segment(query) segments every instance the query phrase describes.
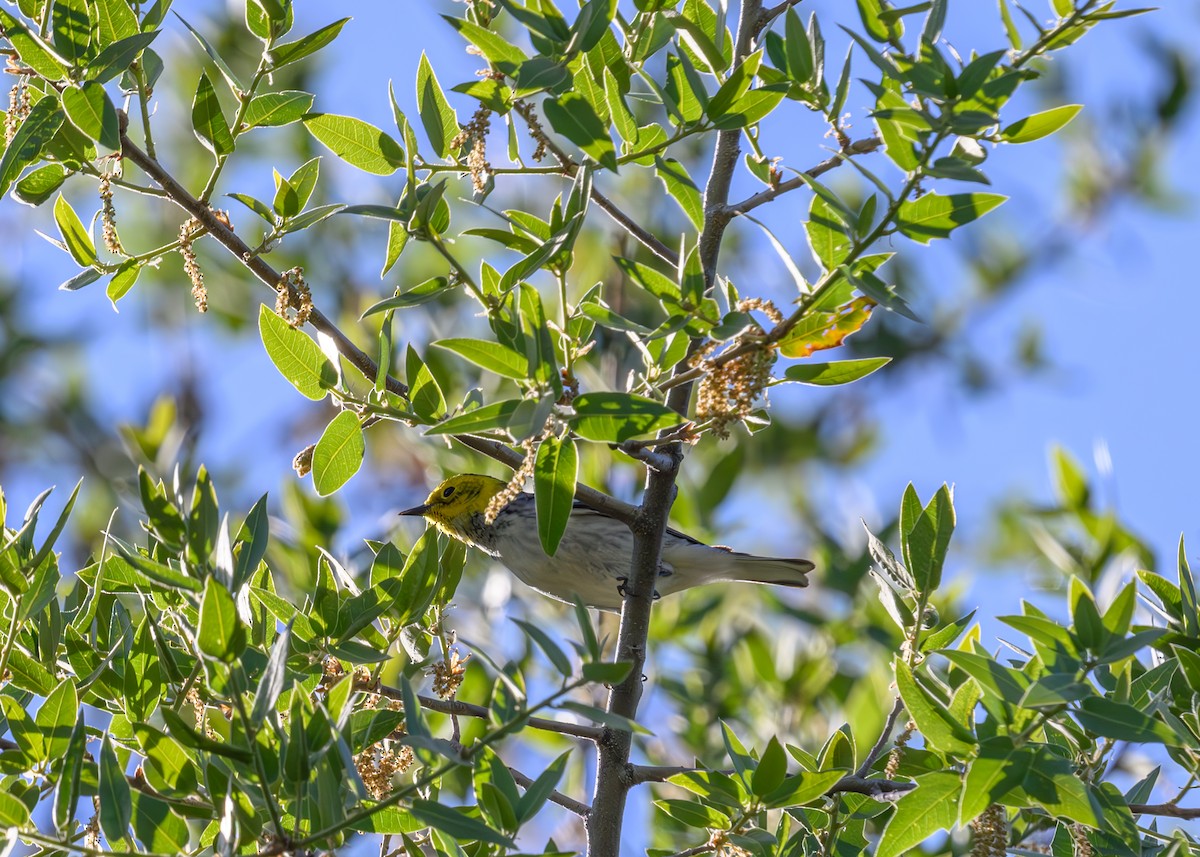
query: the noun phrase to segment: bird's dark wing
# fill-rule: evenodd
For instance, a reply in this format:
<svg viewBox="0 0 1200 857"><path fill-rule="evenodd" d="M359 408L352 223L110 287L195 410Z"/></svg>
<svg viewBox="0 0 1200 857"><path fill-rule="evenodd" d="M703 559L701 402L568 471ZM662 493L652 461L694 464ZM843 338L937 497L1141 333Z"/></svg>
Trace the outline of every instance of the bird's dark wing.
<svg viewBox="0 0 1200 857"><path fill-rule="evenodd" d="M576 498L573 502L572 516L579 516L594 515L615 520L612 516L594 509ZM692 544L699 545L706 544L697 539L668 526L665 533Z"/></svg>

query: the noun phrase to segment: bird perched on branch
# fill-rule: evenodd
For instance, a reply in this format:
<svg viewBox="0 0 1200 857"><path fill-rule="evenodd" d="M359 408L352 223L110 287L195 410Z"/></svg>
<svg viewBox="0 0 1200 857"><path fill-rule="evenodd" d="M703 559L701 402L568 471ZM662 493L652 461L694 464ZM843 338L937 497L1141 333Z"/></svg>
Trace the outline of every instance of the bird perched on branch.
<svg viewBox="0 0 1200 857"><path fill-rule="evenodd" d="M489 476L464 473L445 480L432 491L425 503L398 514L424 517L441 531L502 561L521 581L548 596L570 603L578 598L587 606L615 612L622 608L633 548L633 535L624 522L575 501L565 533L554 556L546 555L539 539L534 494L519 493L487 524L486 511L492 498L504 490L507 483ZM735 581L801 587L808 585L807 573L815 567L809 560L761 557L708 545L668 527L663 542L655 596L667 595L692 587L720 581Z"/></svg>

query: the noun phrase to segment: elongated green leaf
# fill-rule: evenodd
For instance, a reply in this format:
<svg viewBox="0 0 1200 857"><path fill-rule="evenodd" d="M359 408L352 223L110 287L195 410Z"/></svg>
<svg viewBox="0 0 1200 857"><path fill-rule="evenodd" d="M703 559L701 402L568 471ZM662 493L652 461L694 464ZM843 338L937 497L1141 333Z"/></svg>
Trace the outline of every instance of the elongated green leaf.
<svg viewBox="0 0 1200 857"><path fill-rule="evenodd" d="M167 802L140 791L131 792L132 803L132 823L135 836L150 852L164 854L169 853L180 854L186 852L190 834L187 823L181 818L173 813L170 806Z"/></svg>
<svg viewBox="0 0 1200 857"><path fill-rule="evenodd" d="M575 484L577 476L577 453L574 441L569 437L561 438L552 436L543 440L539 446L535 461L534 476L538 531L541 544L547 555L553 556L567 528L574 502Z"/></svg>
<svg viewBox="0 0 1200 857"><path fill-rule="evenodd" d="M192 122L195 133L203 144L219 158L231 153L234 148L234 141L227 121L218 100L214 86L206 73L202 72L197 88L192 110Z"/></svg>
<svg viewBox="0 0 1200 857"><path fill-rule="evenodd" d="M446 15L441 16L457 31L476 47L477 47L488 61L495 64L506 73L511 73L528 58L523 51L494 32L461 17Z"/></svg>
<svg viewBox="0 0 1200 857"><path fill-rule="evenodd" d="M602 166L615 172L617 168L616 151L607 126L596 113L587 98L577 93L572 92L545 101L543 109L554 130L566 137Z"/></svg>
<svg viewBox="0 0 1200 857"><path fill-rule="evenodd" d="M688 174L686 168L677 159L656 157L655 161L657 177L662 181L667 192L679 205L697 231L703 228L704 219L702 195L699 189Z"/></svg>
<svg viewBox="0 0 1200 857"><path fill-rule="evenodd" d="M489 827L479 819L469 816L458 810L430 800L417 799L412 802L411 809L412 815L437 830L442 831L457 840L485 842L507 848L516 848L512 840Z"/></svg>
<svg viewBox="0 0 1200 857"><path fill-rule="evenodd" d="M515 350L499 343L473 339L459 338L452 338L433 342L433 346L448 350L484 369L507 378L520 380L529 378L528 358Z"/></svg>
<svg viewBox="0 0 1200 857"><path fill-rule="evenodd" d="M271 58L275 68L279 68L309 56L323 48L332 42L340 32L342 28L350 19L343 18L295 41L276 46L271 51Z"/></svg>
<svg viewBox="0 0 1200 857"><path fill-rule="evenodd" d="M1093 827L1099 827L1101 812L1096 800L1078 774L1074 764L1046 747L1040 747L1035 750L1036 755L1030 764L1024 783L1024 789L1028 796L1052 815Z"/></svg>
<svg viewBox="0 0 1200 857"><path fill-rule="evenodd" d="M239 618L233 597L225 587L212 576L206 579L201 603L197 642L202 653L217 660L231 662L237 658L245 648L247 641L246 630Z"/></svg>
<svg viewBox="0 0 1200 857"><path fill-rule="evenodd" d="M44 146L52 139L62 125L64 116L55 96L47 94L33 105L0 158L0 197L5 194L24 168L38 159Z"/></svg>
<svg viewBox="0 0 1200 857"><path fill-rule="evenodd" d="M53 809L53 820L56 830L65 830L74 818L80 795L80 786L87 738L86 727L83 711L77 708L75 714L75 722L73 726L66 751L62 756L63 765L56 788Z"/></svg>
<svg viewBox="0 0 1200 857"><path fill-rule="evenodd" d="M1102 697L1089 697L1081 702L1076 716L1083 728L1104 737L1139 743L1159 743L1174 747L1196 747L1195 739L1189 734L1177 734L1162 720L1151 716L1129 704Z"/></svg>
<svg viewBox="0 0 1200 857"><path fill-rule="evenodd" d="M86 78L100 84L105 83L128 70L132 63L141 55L145 57L156 56L151 52L142 54L155 39L160 31L154 30L135 34L119 40L104 48L84 69ZM161 69L161 60L155 59Z"/></svg>
<svg viewBox="0 0 1200 857"><path fill-rule="evenodd" d="M1001 802L1010 791L1022 785L1034 758L1034 752L1027 748L1017 748L1009 735L987 739L981 743L978 755L970 764L967 770L959 808L959 824L965 824L977 817L992 803Z"/></svg>
<svg viewBox="0 0 1200 857"><path fill-rule="evenodd" d="M895 812L885 828L876 853L877 857L898 857L940 830L949 830L955 825L959 799L963 787L962 778L956 773L937 771L915 777L917 788L900 799Z"/></svg>
<svg viewBox="0 0 1200 857"><path fill-rule="evenodd" d="M62 165L55 163L44 165L32 171L17 182L13 195L18 201L31 206L38 206L50 199L63 183L66 177L66 172Z"/></svg>
<svg viewBox="0 0 1200 857"><path fill-rule="evenodd" d="M110 735L104 734L99 754L99 778L98 785L99 813L99 823L106 839L111 843L118 842L126 837L132 816L132 804L129 785L112 746Z"/></svg>
<svg viewBox="0 0 1200 857"><path fill-rule="evenodd" d="M353 477L361 466L366 449L360 420L353 411L343 410L329 423L315 447L312 460L313 485L320 496L332 494Z"/></svg>
<svg viewBox="0 0 1200 857"><path fill-rule="evenodd" d="M954 229L978 219L1004 202L1007 198L1001 195L988 193L967 193L944 196L936 193L928 193L918 199L905 201L899 208L896 221L898 229L907 236L921 243L928 244L932 239L948 237Z"/></svg>
<svg viewBox="0 0 1200 857"><path fill-rule="evenodd" d="M137 17L127 0L97 0L94 4L97 22L97 34L99 38L99 46L103 48L113 43L137 34L140 30Z"/></svg>
<svg viewBox="0 0 1200 857"><path fill-rule="evenodd" d="M55 760L63 758L68 750L79 706L78 696L74 682L69 678L58 684L45 700L35 716L34 721L37 728L42 734L48 757Z"/></svg>
<svg viewBox="0 0 1200 857"><path fill-rule="evenodd" d="M32 31L21 21L0 8L0 28L4 33L6 39L16 51L21 63L31 68L40 76L52 81L59 81L66 77L70 63Z"/></svg>
<svg viewBox="0 0 1200 857"><path fill-rule="evenodd" d="M288 90L255 96L247 107L243 122L246 127L271 126L283 126L299 120L311 109L314 98L312 94L301 91Z"/></svg>
<svg viewBox="0 0 1200 857"><path fill-rule="evenodd" d="M677 424L683 420L677 413L661 403L631 394L614 392L595 392L580 394L573 403L576 414L571 421L572 428L581 436L589 440L618 443Z"/></svg>
<svg viewBox="0 0 1200 857"><path fill-rule="evenodd" d="M537 645L543 651L559 673L565 677L570 676L572 671L570 660L562 650L550 637L546 632L536 625L516 619L512 619Z"/></svg>
<svg viewBox="0 0 1200 857"><path fill-rule="evenodd" d="M1040 139L1056 132L1073 120L1084 107L1080 104L1070 104L1034 114L1009 125L1000 132L1000 138L1009 143L1025 143Z"/></svg>
<svg viewBox="0 0 1200 857"><path fill-rule="evenodd" d="M54 216L66 246L74 260L81 265L88 266L96 262L96 252L91 236L74 210L60 193L54 207Z"/></svg>
<svg viewBox="0 0 1200 857"><path fill-rule="evenodd" d="M70 87L62 91L62 106L73 125L108 151L115 151L121 149L118 120L115 107L102 85L93 81L85 81L80 88Z"/></svg>
<svg viewBox="0 0 1200 857"><path fill-rule="evenodd" d="M320 142L349 164L376 175L390 175L405 164L405 154L400 145L381 129L354 117L331 114L320 113L308 115L302 119L305 128Z"/></svg>
<svg viewBox="0 0 1200 857"><path fill-rule="evenodd" d="M441 158L447 157L451 152L451 141L459 134L459 124L454 111L448 103L435 74L424 52L422 51L416 79L417 96L419 115L434 152Z"/></svg>
<svg viewBox="0 0 1200 857"><path fill-rule="evenodd" d="M322 399L337 382L337 374L333 365L315 342L304 333L293 328L264 304L260 306L259 321L259 332L269 357L283 376L303 395L315 401Z"/></svg>
<svg viewBox="0 0 1200 857"><path fill-rule="evenodd" d="M947 753L967 756L974 748L974 736L947 712L944 706L935 700L916 680L908 666L898 659L895 666L897 688L907 710L931 748Z"/></svg>
<svg viewBox="0 0 1200 857"><path fill-rule="evenodd" d="M830 386L850 383L871 374L891 361L890 357L882 357L820 363L807 363L791 366L786 369L784 377L788 380L818 386Z"/></svg>
<svg viewBox="0 0 1200 857"><path fill-rule="evenodd" d="M517 410L526 400L515 399L494 403L454 416L427 430L426 434L432 435L479 432L507 428Z"/></svg>

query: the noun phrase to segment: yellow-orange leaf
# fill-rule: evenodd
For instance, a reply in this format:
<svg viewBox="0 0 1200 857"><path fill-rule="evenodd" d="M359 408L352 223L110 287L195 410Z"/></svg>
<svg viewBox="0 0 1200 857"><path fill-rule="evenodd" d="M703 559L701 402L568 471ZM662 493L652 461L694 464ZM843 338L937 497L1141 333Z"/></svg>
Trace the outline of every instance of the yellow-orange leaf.
<svg viewBox="0 0 1200 857"><path fill-rule="evenodd" d="M817 351L830 349L842 345L845 339L863 327L871 315L876 302L866 297L858 297L830 312L813 312L800 321L779 344L779 349L784 356L791 358L801 358L809 356Z"/></svg>

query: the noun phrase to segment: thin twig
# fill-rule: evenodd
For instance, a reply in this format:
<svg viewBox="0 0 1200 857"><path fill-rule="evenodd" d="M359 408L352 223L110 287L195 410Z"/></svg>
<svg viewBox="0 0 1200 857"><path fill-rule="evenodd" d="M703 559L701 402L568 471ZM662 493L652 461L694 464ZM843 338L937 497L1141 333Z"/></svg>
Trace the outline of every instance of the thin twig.
<svg viewBox="0 0 1200 857"><path fill-rule="evenodd" d="M856 772L856 777L865 777L881 755L890 739L893 730L900 714L904 708L903 702L898 696L888 716L878 739Z"/></svg>
<svg viewBox="0 0 1200 857"><path fill-rule="evenodd" d="M865 154L875 151L882 145L882 140L876 135L853 142L823 161L804 171L804 175L810 178L815 178L840 166L851 156ZM797 177L780 183L757 193L737 203L729 205L725 209L729 216L744 214L775 199L785 193L803 187L805 183L802 178Z"/></svg>
<svg viewBox="0 0 1200 857"><path fill-rule="evenodd" d="M678 255L660 240L630 217L620 207L601 192L592 184L590 198L619 225L654 254L676 267L679 263ZM558 162L564 175L573 178L580 166L571 156L544 132L544 128L538 138Z"/></svg>
<svg viewBox="0 0 1200 857"><path fill-rule="evenodd" d="M633 785L637 785L649 782L663 782L677 775L701 770L692 766L666 766L632 765L629 776L629 780Z"/></svg>
<svg viewBox="0 0 1200 857"><path fill-rule="evenodd" d="M445 714L472 717L487 720L491 718L491 711L486 707L455 700L445 700L435 697L418 695L417 700L423 708ZM558 733L593 741L598 741L606 734L603 727L562 722L543 718L532 717L526 722L531 728ZM359 690L402 701L402 695L399 689L372 682L360 682L355 684Z"/></svg>
<svg viewBox="0 0 1200 857"><path fill-rule="evenodd" d="M756 36L772 22L776 18L792 7L798 5L803 0L785 0L776 5L767 9L763 10L756 25Z"/></svg>
<svg viewBox="0 0 1200 857"><path fill-rule="evenodd" d="M556 790L552 790L547 799L551 802L585 819L590 812L590 807L586 804L569 797ZM527 789L533 784L534 780L511 766L507 767L517 784Z"/></svg>

